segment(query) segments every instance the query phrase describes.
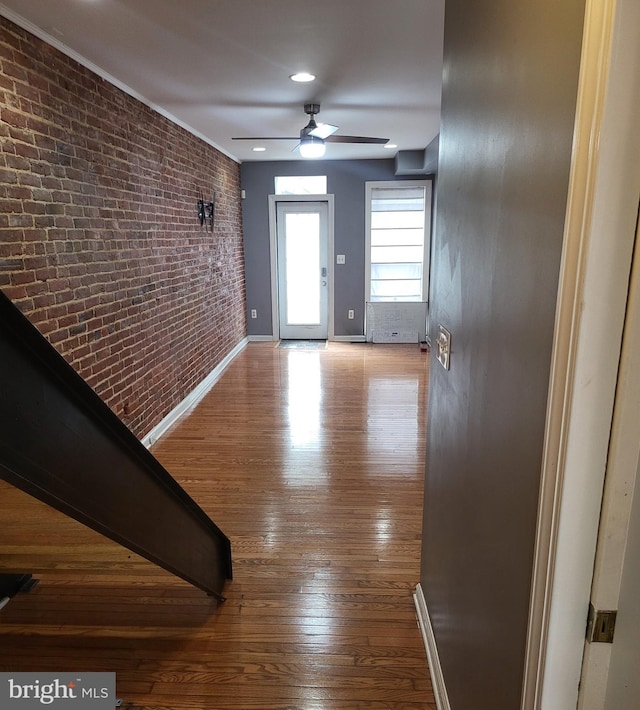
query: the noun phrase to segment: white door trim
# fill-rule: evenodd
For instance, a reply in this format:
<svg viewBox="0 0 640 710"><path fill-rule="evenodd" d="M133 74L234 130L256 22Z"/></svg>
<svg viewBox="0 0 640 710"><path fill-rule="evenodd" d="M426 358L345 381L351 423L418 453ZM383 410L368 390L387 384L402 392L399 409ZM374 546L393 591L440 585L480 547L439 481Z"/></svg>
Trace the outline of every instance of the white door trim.
<svg viewBox="0 0 640 710"><path fill-rule="evenodd" d="M632 564L628 559L628 544L632 515L638 516L638 498L633 504L638 475L638 466L640 459L640 422L638 418L638 404L640 400L640 225L636 237L633 266L614 410L613 424L603 496L591 598L594 608L600 610L621 610L617 620L623 621L625 612L630 613L624 606L624 593L620 607L625 562ZM624 631L632 635L638 626L621 624L613 644L586 642L578 706L579 710L604 710L609 678L615 692L622 692L615 674L609 675L612 653ZM614 707L624 707L615 702Z"/></svg>
<svg viewBox="0 0 640 710"><path fill-rule="evenodd" d="M334 242L334 195L330 194L320 195L268 195L269 213L270 254L272 326L273 340L278 340L280 329L278 292L277 247L276 212L278 202L327 202L328 210L327 239L328 267L328 340L333 341L335 337L334 328Z"/></svg>
<svg viewBox="0 0 640 710"><path fill-rule="evenodd" d="M637 31L638 23L638 0L587 0L573 151L549 393L522 709L576 708L584 638L612 416L640 187L640 145L636 137L640 103Z"/></svg>
<svg viewBox="0 0 640 710"><path fill-rule="evenodd" d="M277 201L276 207L277 254L278 272L278 289L280 328L279 334L281 339L328 339L328 206L327 202L289 202ZM298 299L305 300L301 292L297 290L292 303L290 291L291 287L290 278L294 278L287 265L290 257L289 248L289 216L297 217L301 214L317 218L318 251L315 255L318 259L318 268L313 270L313 277L308 270L299 286L309 295L316 286L318 300L317 322L290 324L289 319L291 312L290 307ZM311 242L307 241L304 260L307 266L313 258L315 250L309 251L308 247ZM300 233L295 230L292 236L300 237ZM312 238L312 234L307 234L307 238Z"/></svg>

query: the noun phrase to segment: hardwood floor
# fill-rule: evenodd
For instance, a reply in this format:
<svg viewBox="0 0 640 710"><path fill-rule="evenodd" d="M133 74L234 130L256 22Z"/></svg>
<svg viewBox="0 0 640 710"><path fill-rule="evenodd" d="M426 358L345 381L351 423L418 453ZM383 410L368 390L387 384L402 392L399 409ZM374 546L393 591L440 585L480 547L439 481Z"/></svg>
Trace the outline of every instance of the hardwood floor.
<svg viewBox="0 0 640 710"><path fill-rule="evenodd" d="M152 710L383 710L436 710L422 640L417 624L411 592L418 583L426 420L427 356L416 346L331 343L325 351L282 350L269 343L252 343L234 361L204 400L154 447L153 453L231 539L235 579L226 586L227 601L219 606L205 594L3 483L0 489L0 564L5 571L30 572L42 580L33 592L16 596L0 613L0 671L117 671L117 693L129 708Z"/></svg>

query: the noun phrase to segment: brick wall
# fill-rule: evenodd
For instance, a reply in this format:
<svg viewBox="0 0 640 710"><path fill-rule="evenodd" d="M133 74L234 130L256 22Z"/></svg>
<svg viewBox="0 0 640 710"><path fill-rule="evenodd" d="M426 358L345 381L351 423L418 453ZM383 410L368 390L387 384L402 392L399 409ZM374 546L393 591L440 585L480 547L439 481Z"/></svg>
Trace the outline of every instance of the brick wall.
<svg viewBox="0 0 640 710"><path fill-rule="evenodd" d="M4 18L0 18L0 286L65 358L139 437L145 434L178 404L246 334L245 296L238 164ZM200 228L195 204L200 193L217 195L215 233Z"/></svg>

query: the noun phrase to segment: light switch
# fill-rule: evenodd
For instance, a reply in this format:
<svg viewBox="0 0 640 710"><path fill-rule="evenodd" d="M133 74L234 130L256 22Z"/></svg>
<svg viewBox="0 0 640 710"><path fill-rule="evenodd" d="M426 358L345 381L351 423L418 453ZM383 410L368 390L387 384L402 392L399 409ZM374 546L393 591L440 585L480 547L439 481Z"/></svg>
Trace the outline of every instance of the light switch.
<svg viewBox="0 0 640 710"><path fill-rule="evenodd" d="M338 254L336 257L336 263L339 264L345 264L345 255L343 254Z"/></svg>
<svg viewBox="0 0 640 710"><path fill-rule="evenodd" d="M438 324L437 329L436 346L437 352L436 356L441 365L448 371L450 368L451 336L450 332L440 324Z"/></svg>

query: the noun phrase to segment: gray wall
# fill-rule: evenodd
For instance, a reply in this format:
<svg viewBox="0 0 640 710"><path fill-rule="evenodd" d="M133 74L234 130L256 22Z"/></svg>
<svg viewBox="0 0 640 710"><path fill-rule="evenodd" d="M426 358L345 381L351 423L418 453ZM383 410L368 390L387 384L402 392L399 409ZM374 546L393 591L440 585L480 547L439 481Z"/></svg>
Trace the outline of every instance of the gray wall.
<svg viewBox="0 0 640 710"><path fill-rule="evenodd" d="M365 181L403 180L395 175L393 159L381 160L248 162L241 165L241 186L247 194L243 204L243 224L245 247L247 322L248 335L272 335L268 207L268 195L274 194L274 178L278 175L327 175L327 192L335 196L334 250L336 254L345 254L345 266L334 266L335 279L334 290L334 327L336 336L360 336L364 335L365 243ZM258 319L252 319L248 316L254 307L258 312ZM354 308L355 318L348 321L346 312ZM415 175L404 179L417 179Z"/></svg>
<svg viewBox="0 0 640 710"><path fill-rule="evenodd" d="M446 0L444 78L432 288L431 338L438 322L452 332L451 369L447 373L431 354L428 447L421 582L432 621L452 710L514 710L520 707L547 393L579 66L584 0L478 0Z"/></svg>

